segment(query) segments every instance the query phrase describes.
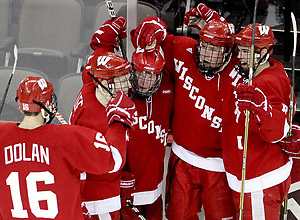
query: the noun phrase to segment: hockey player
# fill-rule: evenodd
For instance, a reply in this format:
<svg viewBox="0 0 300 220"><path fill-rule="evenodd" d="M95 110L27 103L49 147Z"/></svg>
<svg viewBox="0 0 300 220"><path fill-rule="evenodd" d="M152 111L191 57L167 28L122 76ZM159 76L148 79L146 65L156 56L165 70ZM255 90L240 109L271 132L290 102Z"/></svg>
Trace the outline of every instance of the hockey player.
<svg viewBox="0 0 300 220"><path fill-rule="evenodd" d="M162 52L160 48L147 51L139 48L132 54L132 71L130 80L132 85L133 99L137 109L138 115L135 119L134 124L136 125L135 129L131 134L127 150L126 164L122 170L129 172L135 176L135 189L130 198L147 220L161 220L163 207L162 201L164 163L165 150L167 142L167 138L169 129L169 123L172 111L173 103L173 84L169 73L163 71L165 60ZM129 220L138 219L129 207L122 205L122 220Z"/></svg>
<svg viewBox="0 0 300 220"><path fill-rule="evenodd" d="M274 43L275 43L273 31L269 26L256 24L255 31L254 77L250 86L245 82L238 82L238 76L237 72L230 73L229 78L235 79L235 86L237 86L234 92L224 88L223 123L223 157L229 185L233 190L234 203L237 210L237 217L239 214L239 210L241 187L242 183L243 151L245 132L245 111L247 108L250 112L250 116L248 138L247 144L248 148L247 153L244 195L243 216L244 220L264 219L269 220L279 219L280 207L289 190L290 182L290 174L292 166L292 161L287 155L283 153L278 141L285 137L289 129L288 116L288 110L290 90L290 80L285 72L283 65L270 57ZM238 58L240 62L240 66L239 71L246 77L248 77L250 59L250 49L253 26L251 23L236 36L239 51Z"/></svg>
<svg viewBox="0 0 300 220"><path fill-rule="evenodd" d="M174 140L172 144L172 152L170 158L167 188L167 200L166 215L169 220L187 220L198 219L197 214L203 205L206 219L234 219L235 211L231 191L227 183L222 157L221 140L221 132L222 114L221 110L222 100L222 75L230 72L235 68L230 61L234 42L234 25L224 22L219 15L202 4L192 11L197 19L201 16L208 22L200 32L200 38L198 42L188 37L168 35L166 31L166 25L159 18L151 17L146 18L131 34L133 45L143 47L157 45L162 45L166 60L165 69L173 74L175 81L174 113L172 123L172 132Z"/></svg>
<svg viewBox="0 0 300 220"><path fill-rule="evenodd" d="M107 107L110 126L105 136L94 130L77 126L65 125L49 125L54 116L53 85L41 77L27 77L20 83L16 98L20 110L24 112L24 120L20 123L0 123L0 157L2 162L0 184L1 182L0 218L4 220L13 219L58 219L62 220L69 219L83 219L81 207L79 173L85 171L95 174L112 173L118 171L125 162L126 142L126 130L128 125L123 123L120 119L131 121L134 110L132 101L122 94L118 95L115 100L111 100ZM126 117L123 112L127 113Z"/></svg>
<svg viewBox="0 0 300 220"><path fill-rule="evenodd" d="M147 220L162 219L162 193L165 149L173 103L173 85L170 75L162 70L165 63L163 52L158 49L147 51L140 48L133 53L132 60L132 70L130 80L132 87L131 95L137 109L138 115L134 119L135 130L130 132L130 139L128 146L126 164L123 170L122 177L122 220L128 219L132 220L138 218L135 214L126 204L126 199L130 198L134 205L138 207ZM112 52L116 44L115 37L124 38L123 28L119 29L126 22L123 17L119 17L113 21L107 20L92 37L91 47L95 50L92 57L108 51ZM86 73L91 70L88 64L83 72L83 80L84 84L88 84L92 78ZM128 189L128 182L131 187ZM106 178L101 181L106 181ZM114 22L121 22L116 24Z"/></svg>
<svg viewBox="0 0 300 220"><path fill-rule="evenodd" d="M85 68L93 77L89 76L92 80L92 81L84 85L76 98L70 119L71 124L92 128L104 134L109 130L109 124L106 118L106 110L107 104L111 97L111 93L115 97L117 89L121 89L124 93L127 93L130 86L129 80L131 67L130 63L125 60L121 57L111 52L106 52L98 56L94 56L91 58L89 63ZM94 219L100 219L106 216L110 217L112 219L120 219L120 214L119 209L121 208L120 195L120 186L121 172L115 172L117 173L112 173L97 175L86 173L86 179L83 188L82 197L84 204ZM124 121L129 127L133 127L133 121Z"/></svg>

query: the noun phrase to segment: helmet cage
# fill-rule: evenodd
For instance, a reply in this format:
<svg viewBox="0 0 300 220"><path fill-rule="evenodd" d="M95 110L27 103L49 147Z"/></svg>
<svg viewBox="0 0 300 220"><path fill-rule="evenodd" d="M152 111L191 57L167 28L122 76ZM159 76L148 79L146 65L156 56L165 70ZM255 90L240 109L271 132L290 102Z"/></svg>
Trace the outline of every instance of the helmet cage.
<svg viewBox="0 0 300 220"><path fill-rule="evenodd" d="M133 66L130 78L131 86L132 84L132 89L135 94L140 97L148 98L149 97L153 94L159 89L162 79L163 73L161 72L156 74L152 72L148 71L141 71L137 69Z"/></svg>
<svg viewBox="0 0 300 220"><path fill-rule="evenodd" d="M219 46L214 44L210 42L206 42L205 40L201 41L198 41L195 45L197 53L196 62L197 60L198 69L200 73L210 77L219 72L222 71L229 61L231 56L231 50L229 47L225 46Z"/></svg>
<svg viewBox="0 0 300 220"><path fill-rule="evenodd" d="M116 92L117 90L121 90L127 93L131 87L130 78L130 72L127 72L129 73L120 76L114 77L112 77L108 79L100 79L94 80L95 83L102 92L103 93L105 94L107 92L113 95L111 96L115 97L116 96ZM100 83L101 85L98 84ZM104 91L105 89L106 91Z"/></svg>

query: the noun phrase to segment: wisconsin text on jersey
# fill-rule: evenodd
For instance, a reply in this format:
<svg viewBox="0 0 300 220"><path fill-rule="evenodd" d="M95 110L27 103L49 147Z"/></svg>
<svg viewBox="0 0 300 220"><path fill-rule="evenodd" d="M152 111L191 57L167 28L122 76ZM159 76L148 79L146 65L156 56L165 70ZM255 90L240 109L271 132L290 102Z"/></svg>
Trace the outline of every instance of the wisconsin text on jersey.
<svg viewBox="0 0 300 220"><path fill-rule="evenodd" d="M27 147L25 143L16 143L18 144L10 145L4 148L5 161L5 165L7 165L13 162L28 161L34 161L42 163L46 163L48 165L50 164L49 155L49 148L47 147L43 147L42 145L34 144L33 142L32 146L28 146ZM29 148L30 149L32 150L30 152Z"/></svg>
<svg viewBox="0 0 300 220"><path fill-rule="evenodd" d="M167 141L168 132L166 132L166 129L162 129L162 125L155 125L154 119L147 122L148 117L146 116L141 116L137 117L136 115L133 116L134 120L133 123L134 125L138 125L140 130L144 130L147 129L148 134L154 134L155 132L155 137L156 139L160 139L161 143L163 143L165 147L167 143Z"/></svg>
<svg viewBox="0 0 300 220"><path fill-rule="evenodd" d="M176 72L180 74L179 79L184 81L183 88L189 91L190 91L189 96L189 98L195 101L195 108L203 111L201 115L201 117L208 120L212 122L210 126L214 128L219 129L221 125L222 119L221 117L217 116L213 116L215 109L205 104L206 99L202 96L197 94L200 90L200 89L192 84L194 79L192 77L188 76L185 75L188 70L188 68L184 67L184 62L176 59L175 57L174 60L175 68Z"/></svg>

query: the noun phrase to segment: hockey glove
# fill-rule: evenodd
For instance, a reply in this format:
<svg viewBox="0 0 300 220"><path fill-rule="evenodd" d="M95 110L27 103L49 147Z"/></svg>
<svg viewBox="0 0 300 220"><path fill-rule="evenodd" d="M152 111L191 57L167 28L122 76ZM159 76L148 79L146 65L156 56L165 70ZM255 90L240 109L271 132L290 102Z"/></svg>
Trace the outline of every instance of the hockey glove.
<svg viewBox="0 0 300 220"><path fill-rule="evenodd" d="M112 44L115 48L117 44L116 41L116 37L125 38L127 37L126 28L126 23L127 23L125 18L121 16L117 16L114 20L107 20L94 34L91 41L90 46L94 51L100 46L112 46Z"/></svg>
<svg viewBox="0 0 300 220"><path fill-rule="evenodd" d="M115 122L119 122L122 123L127 126L131 129L133 128L133 115L135 114L136 110L135 106L133 102L123 91L119 90L116 92L117 96L109 101L106 108L108 124L111 125Z"/></svg>
<svg viewBox="0 0 300 220"><path fill-rule="evenodd" d="M247 109L248 109L252 112L254 117L254 121L259 124L262 124L269 120L272 116L272 108L270 104L269 105L268 100L264 93L258 88L252 85L248 86L250 85L239 84L236 88L238 103L237 102L238 107L241 112Z"/></svg>
<svg viewBox="0 0 300 220"><path fill-rule="evenodd" d="M125 171L122 171L122 176L120 184L121 192L121 200L122 206L126 206L126 200L129 199L132 201L132 193L134 193L135 187L135 178L133 174L129 172Z"/></svg>
<svg viewBox="0 0 300 220"><path fill-rule="evenodd" d="M206 23L214 19L219 19L224 21L225 19L220 16L217 12L212 9L208 8L205 4L201 3L199 5L186 13L184 18L184 22L187 26L194 27L200 30L204 27Z"/></svg>
<svg viewBox="0 0 300 220"><path fill-rule="evenodd" d="M167 36L167 25L159 18L152 16L150 16L146 18L137 26L137 28L131 31L131 39L132 43L135 48L140 47L150 51L159 46Z"/></svg>
<svg viewBox="0 0 300 220"><path fill-rule="evenodd" d="M298 125L294 124L292 126L292 137L286 138L285 138L279 142L283 152L288 156L295 157L300 157L300 128Z"/></svg>

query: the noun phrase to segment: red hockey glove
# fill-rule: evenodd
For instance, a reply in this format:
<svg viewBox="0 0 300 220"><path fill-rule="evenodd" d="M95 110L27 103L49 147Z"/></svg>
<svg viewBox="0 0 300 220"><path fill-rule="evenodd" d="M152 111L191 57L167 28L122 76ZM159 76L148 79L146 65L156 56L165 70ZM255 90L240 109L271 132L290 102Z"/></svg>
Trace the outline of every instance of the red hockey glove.
<svg viewBox="0 0 300 220"><path fill-rule="evenodd" d="M94 34L92 38L92 40L90 44L91 48L95 51L99 46L110 46L112 45L116 47L117 43L116 42L116 37L125 38L127 37L126 28L126 20L124 17L120 16L118 17L117 17L113 20L107 20Z"/></svg>
<svg viewBox="0 0 300 220"><path fill-rule="evenodd" d="M298 125L294 124L292 126L292 137L286 138L285 138L278 143L282 146L282 150L287 156L296 157L300 157L300 128Z"/></svg>
<svg viewBox="0 0 300 220"><path fill-rule="evenodd" d="M126 200L129 199L132 201L132 193L134 193L135 187L135 178L133 174L129 172L125 171L122 171L122 176L120 184L121 190L121 200L122 206L126 206Z"/></svg>
<svg viewBox="0 0 300 220"><path fill-rule="evenodd" d="M106 108L108 124L110 125L117 121L118 122L122 123L129 127L131 130L133 127L133 115L135 114L136 110L135 106L133 102L123 91L119 90L118 89L116 98L112 98L108 103Z"/></svg>
<svg viewBox="0 0 300 220"><path fill-rule="evenodd" d="M236 88L238 103L239 110L242 111L248 109L252 112L254 116L254 120L259 124L262 124L269 120L272 116L272 108L270 104L269 106L268 100L264 93L258 88L252 85L248 86L250 85L239 84Z"/></svg>
<svg viewBox="0 0 300 220"><path fill-rule="evenodd" d="M148 49L146 47L146 46L151 48L152 49L159 46L166 37L167 33L167 25L159 18L153 16L149 16L140 23L137 27L137 28L131 31L131 39L132 43L135 48L139 47Z"/></svg>
<svg viewBox="0 0 300 220"><path fill-rule="evenodd" d="M199 5L186 13L184 19L184 23L189 26L192 27L194 27L200 30L203 28L206 23L214 19L219 19L224 21L225 19L220 16L217 12L212 9L208 8L205 4L201 3Z"/></svg>

